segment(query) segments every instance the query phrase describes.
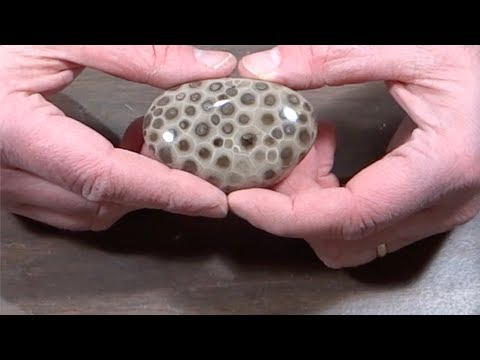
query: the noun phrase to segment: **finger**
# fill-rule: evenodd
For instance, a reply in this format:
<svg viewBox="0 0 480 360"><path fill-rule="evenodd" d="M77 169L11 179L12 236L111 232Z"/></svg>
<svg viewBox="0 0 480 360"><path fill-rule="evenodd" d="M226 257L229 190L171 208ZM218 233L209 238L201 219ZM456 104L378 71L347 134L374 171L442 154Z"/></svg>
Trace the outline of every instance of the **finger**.
<svg viewBox="0 0 480 360"><path fill-rule="evenodd" d="M253 226L278 236L293 237L302 237L300 231L296 231L295 226L291 226L295 223L295 213L293 210L293 204L292 200L288 195L268 189L249 189L232 192L228 196L228 205L231 211L248 222Z"/></svg>
<svg viewBox="0 0 480 360"><path fill-rule="evenodd" d="M318 132L318 136L312 148L304 159L298 165L288 177L280 183L274 187L274 189L285 194L290 195L314 187L319 186L323 188L330 187L335 187L339 185L338 179L331 172L333 167L336 144L335 126L329 122L320 122Z"/></svg>
<svg viewBox="0 0 480 360"><path fill-rule="evenodd" d="M329 231L335 232L340 225L339 223L348 209L350 199L349 195L344 189L334 188L321 189L317 187L289 196L272 190L264 189L254 189L240 190L229 194L228 199L229 208L236 214L258 228L278 236L298 238L305 238L311 236L317 236L327 225Z"/></svg>
<svg viewBox="0 0 480 360"><path fill-rule="evenodd" d="M102 230L108 228L126 214L134 210L133 208L128 208L114 204L102 204L89 201L77 194L71 192L36 176L22 171L9 169L2 169L1 186L1 193L2 205L10 212L36 220L58 228L73 230Z"/></svg>
<svg viewBox="0 0 480 360"><path fill-rule="evenodd" d="M136 46L109 46L100 45L98 46L87 45L83 46L58 46L50 47L56 56L62 59L94 68L121 78L162 88L167 88L179 84L202 78L216 78L230 75L236 67L237 61L233 55L227 52L197 49L191 46L168 45L162 46L157 45L151 46L140 45Z"/></svg>
<svg viewBox="0 0 480 360"><path fill-rule="evenodd" d="M423 211L415 215L376 234L357 241L343 241L340 245L339 243L333 244L331 240L329 246L330 253L325 249L321 241L315 243L314 249L316 253L329 267L336 268L359 266L371 262L380 256L377 251L378 246L386 246L386 254L392 253L432 236L446 232L452 229L453 226L443 218L441 219L428 211ZM333 246L337 247L334 251L331 250Z"/></svg>
<svg viewBox="0 0 480 360"><path fill-rule="evenodd" d="M373 260L378 256L377 247L385 244L387 253L393 253L414 243L438 234L445 233L460 225L464 224L474 218L480 208L480 196L476 188L469 191L463 189L443 199L433 207L425 209L373 235L357 241L338 241L313 239L309 241L315 249L318 255L322 257L329 266L338 268L355 266L364 264Z"/></svg>
<svg viewBox="0 0 480 360"><path fill-rule="evenodd" d="M108 141L95 131L68 117L53 114L56 108L47 103L36 111L37 116L30 121L27 126L11 126L17 122L7 122L5 128L6 147L9 152L7 158L15 160L15 166L29 171L62 187L81 195L90 201L123 204L137 208L153 208L181 214L214 217L224 217L227 212L226 196L222 191L205 181L187 172L171 169L157 161L127 150L115 148ZM27 110L17 109L5 109L14 118L29 118Z"/></svg>
<svg viewBox="0 0 480 360"><path fill-rule="evenodd" d="M26 91L30 93L41 93L46 96L60 91L70 84L82 71L84 67L78 64L62 61L52 57L52 55L48 48L41 46L34 46L2 45L0 48L0 55L3 71L0 75L0 79L6 90Z"/></svg>
<svg viewBox="0 0 480 360"><path fill-rule="evenodd" d="M417 56L418 51L412 46L327 46L303 45L305 46L278 46L272 49L248 55L240 60L238 68L241 76L260 78L265 80L276 81L296 89L317 88L327 85L331 86L381 80L391 80L407 82L417 75L422 73L422 68L434 60L428 52L422 53L422 57Z"/></svg>

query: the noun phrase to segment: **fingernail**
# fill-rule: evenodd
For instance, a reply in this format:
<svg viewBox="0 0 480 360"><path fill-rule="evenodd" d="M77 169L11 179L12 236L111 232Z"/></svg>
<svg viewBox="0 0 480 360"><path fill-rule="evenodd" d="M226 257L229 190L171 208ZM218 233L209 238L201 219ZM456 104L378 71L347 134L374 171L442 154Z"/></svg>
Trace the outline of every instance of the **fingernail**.
<svg viewBox="0 0 480 360"><path fill-rule="evenodd" d="M216 70L222 67L222 66L233 58L233 55L229 53L216 51L211 51L198 49L194 49L194 54L196 59L204 64L211 69Z"/></svg>
<svg viewBox="0 0 480 360"><path fill-rule="evenodd" d="M273 49L261 52L247 56L243 59L243 66L251 73L256 76L265 75L272 73L274 73L280 64L281 58L278 48L273 48Z"/></svg>

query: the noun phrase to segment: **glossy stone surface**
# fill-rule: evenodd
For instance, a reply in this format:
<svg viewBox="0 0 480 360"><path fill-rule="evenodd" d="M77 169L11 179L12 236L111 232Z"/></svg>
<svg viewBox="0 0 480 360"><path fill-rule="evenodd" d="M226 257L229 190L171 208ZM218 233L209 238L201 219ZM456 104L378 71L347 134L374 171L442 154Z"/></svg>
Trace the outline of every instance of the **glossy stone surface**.
<svg viewBox="0 0 480 360"><path fill-rule="evenodd" d="M300 94L282 85L259 80L225 78L200 81L185 84L166 91L154 100L144 117L143 134L148 148L158 160L170 167L190 172L220 188L227 193L235 190L256 187L269 187L285 178L309 151L317 135L317 124L313 116L313 109L310 103Z"/></svg>

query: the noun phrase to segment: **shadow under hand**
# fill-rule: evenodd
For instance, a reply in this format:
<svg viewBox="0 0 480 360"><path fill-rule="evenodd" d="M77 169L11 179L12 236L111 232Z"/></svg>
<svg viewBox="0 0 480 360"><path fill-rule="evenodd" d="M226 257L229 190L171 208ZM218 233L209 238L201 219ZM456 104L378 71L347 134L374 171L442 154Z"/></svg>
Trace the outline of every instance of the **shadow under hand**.
<svg viewBox="0 0 480 360"><path fill-rule="evenodd" d="M99 249L108 253L146 256L160 261L198 261L214 256L219 256L234 262L229 265L235 265L243 270L269 269L267 271L307 272L328 270L319 260L306 242L301 239L280 238L255 228L233 214L224 219L215 219L177 215L158 210L140 210L126 215L108 230L100 232L60 232L63 239L74 241L83 246ZM21 218L25 225L32 231L59 232L59 230Z"/></svg>
<svg viewBox="0 0 480 360"><path fill-rule="evenodd" d="M426 268L434 257L435 253L440 250L441 246L446 239L447 234L439 234L417 242L368 264L347 271L351 277L361 282L380 285L387 284L405 283L411 281Z"/></svg>

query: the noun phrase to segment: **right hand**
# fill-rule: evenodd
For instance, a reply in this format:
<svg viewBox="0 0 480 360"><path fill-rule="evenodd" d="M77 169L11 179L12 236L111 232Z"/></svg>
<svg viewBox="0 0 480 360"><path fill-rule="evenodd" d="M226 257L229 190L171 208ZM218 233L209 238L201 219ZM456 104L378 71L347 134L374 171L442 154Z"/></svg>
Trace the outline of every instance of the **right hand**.
<svg viewBox="0 0 480 360"><path fill-rule="evenodd" d="M86 65L124 79L163 88L167 88L190 81L227 76L235 69L236 59L230 54L217 51L200 51L188 46L0 46L0 141L1 163L1 205L9 211L59 228L71 230L98 230L107 229L127 213L140 208L162 209L169 212L193 216L224 217L228 210L226 195L214 186L186 172L170 169L159 162L139 153L134 125L127 131L122 148L116 148L98 133L68 116L45 99L45 95L57 92L69 85Z"/></svg>
<svg viewBox="0 0 480 360"><path fill-rule="evenodd" d="M480 46L280 46L268 51L249 55L240 61L240 73L244 76L279 82L296 89L311 89L372 81L385 81L391 94L409 115L392 140L390 149L384 157L356 174L345 186L340 186L338 180L332 173L335 145L334 133L327 128L319 132L317 143L301 164L286 179L272 189L251 189L234 192L228 196L231 210L258 228L282 236L304 238L326 265L334 268L360 265L375 260L377 246L386 244L390 253L430 236L447 231L470 220L480 212Z"/></svg>

